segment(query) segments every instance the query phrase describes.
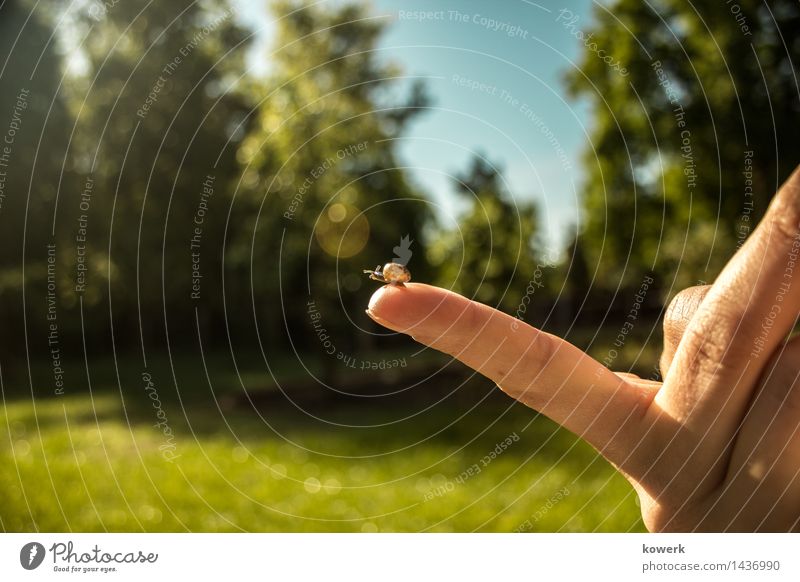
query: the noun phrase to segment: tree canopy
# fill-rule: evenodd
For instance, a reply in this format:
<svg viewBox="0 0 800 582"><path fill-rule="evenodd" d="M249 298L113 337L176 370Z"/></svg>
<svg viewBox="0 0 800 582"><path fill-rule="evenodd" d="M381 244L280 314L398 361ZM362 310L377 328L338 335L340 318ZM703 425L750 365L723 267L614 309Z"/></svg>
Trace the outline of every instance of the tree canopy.
<svg viewBox="0 0 800 582"><path fill-rule="evenodd" d="M800 46L800 5L791 0L727 2L666 0L652 4L635 0L616 0L607 4L596 4L593 23L572 22L585 41L579 64L566 75L571 94L588 101L592 107L591 139L585 151L584 226L582 241L598 270L599 283L608 288L637 284L643 271L655 271L659 287L667 291L710 280L755 225L777 187L800 160L800 146L791 134L800 114L795 60ZM622 63L625 74L600 57L600 51Z"/></svg>

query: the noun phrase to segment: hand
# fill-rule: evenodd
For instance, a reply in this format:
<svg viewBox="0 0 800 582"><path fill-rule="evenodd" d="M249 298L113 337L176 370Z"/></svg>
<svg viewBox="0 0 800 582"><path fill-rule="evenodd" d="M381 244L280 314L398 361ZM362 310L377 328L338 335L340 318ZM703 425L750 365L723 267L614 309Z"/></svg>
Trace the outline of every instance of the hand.
<svg viewBox="0 0 800 582"><path fill-rule="evenodd" d="M799 531L800 523L800 340L787 338L800 312L800 242L800 166L778 192L761 223L722 271L711 287L686 289L670 304L665 321L665 344L661 364L663 384L613 372L571 344L521 322L511 316L448 291L426 285L384 286L371 298L368 313L376 322L453 356L490 379L511 396L546 415L588 441L626 476L640 496L644 524L652 531Z"/></svg>

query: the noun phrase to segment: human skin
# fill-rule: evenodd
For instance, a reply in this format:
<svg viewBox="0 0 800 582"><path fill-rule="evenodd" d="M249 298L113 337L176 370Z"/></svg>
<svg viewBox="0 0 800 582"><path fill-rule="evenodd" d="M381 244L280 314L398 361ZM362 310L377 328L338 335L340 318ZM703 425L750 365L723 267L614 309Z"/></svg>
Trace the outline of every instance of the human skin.
<svg viewBox="0 0 800 582"><path fill-rule="evenodd" d="M660 361L663 383L611 371L570 343L530 326L509 315L441 288L416 283L382 287L372 296L367 313L380 324L452 356L495 382L505 393L548 416L590 443L630 481L640 498L644 524L651 531L800 531L800 338L788 338L800 310L800 224L800 166L777 192L760 224L724 268L712 286L688 288L673 300L665 315L664 350Z"/></svg>

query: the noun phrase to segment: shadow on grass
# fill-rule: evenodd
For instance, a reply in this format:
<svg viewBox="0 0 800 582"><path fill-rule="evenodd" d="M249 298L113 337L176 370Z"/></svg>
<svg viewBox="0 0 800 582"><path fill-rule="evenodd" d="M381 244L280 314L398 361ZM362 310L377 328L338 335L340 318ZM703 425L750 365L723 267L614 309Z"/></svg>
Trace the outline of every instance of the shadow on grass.
<svg viewBox="0 0 800 582"><path fill-rule="evenodd" d="M460 364L443 358L432 358L388 375L382 371L349 374L330 386L284 371L282 379L256 368L257 358L249 359L250 368L230 369L223 355L216 354L207 360L209 378L200 362L189 357L148 361L147 372L155 387L149 390L142 378L142 368L134 359L99 360L92 366L91 392L87 384L72 384L61 397L41 387L50 379L41 367L34 367L35 401L17 377L16 383L3 383L5 405L18 409L17 419L42 431L72 425L102 424L109 422L151 428L154 436L162 435L165 424L176 439L231 438L246 444L274 438L300 443L314 443L312 448L322 454L359 458L431 444L479 457L513 433L526 437L540 459L557 462L567 447L585 447L575 437L528 408L513 401L492 384ZM240 378L249 377L250 389L242 389ZM352 390L354 378L358 380L358 393ZM79 370L77 362L65 369Z"/></svg>
<svg viewBox="0 0 800 582"><path fill-rule="evenodd" d="M487 381L454 364L430 377L426 370L405 368L396 387L386 381L386 374L362 375L364 394L343 395L290 373L282 391L266 386L270 376L254 367L240 370L250 378L249 399L220 356L211 369L215 391L210 390L203 369L190 359L172 361L180 390L175 390L170 362L150 362L148 368L158 394L158 408L145 390L140 367L133 361L119 362L120 390L114 366L94 365L91 391L73 389L58 397L37 383L32 399L29 388L4 382L5 413L0 415L0 458L6 459L0 482L9 492L8 503L0 502L0 529L22 531L39 527L54 531L139 531L238 531L356 531L375 518L380 530L511 531L544 507L555 492L568 486L569 498L535 528L578 531L600 527L617 531L639 526L629 487L588 445L528 408L513 401ZM159 424L159 410L169 426L181 458L175 463L166 462L159 450L166 439ZM424 496L440 490L474 464L481 468L480 475L429 503ZM376 377L376 390L370 394L367 377ZM511 438L513 445L497 448ZM300 522L289 515L306 516Z"/></svg>

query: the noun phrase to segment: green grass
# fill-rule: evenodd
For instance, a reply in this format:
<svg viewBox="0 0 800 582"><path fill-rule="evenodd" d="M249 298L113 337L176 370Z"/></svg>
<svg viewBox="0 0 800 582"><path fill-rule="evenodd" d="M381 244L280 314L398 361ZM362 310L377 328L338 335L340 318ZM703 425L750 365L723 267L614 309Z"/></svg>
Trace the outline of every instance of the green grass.
<svg viewBox="0 0 800 582"><path fill-rule="evenodd" d="M187 361L179 371L181 392L167 390L165 367L157 375L162 405L175 436L175 462L166 461L159 450L166 438L155 425L155 412L144 391L135 364L121 372L121 387L101 370L91 392L68 390L65 396L38 396L43 379L35 380L35 402L23 386L5 385L0 422L0 530L14 531L512 531L522 526L529 531L642 531L636 499L629 485L585 443L480 381L447 395L454 386L416 387L417 393L402 398L348 399L304 405L320 422L282 399L270 400L256 411L246 405L219 409L195 362ZM484 467L480 460L514 432L521 438ZM455 479L476 462L482 470L459 484ZM235 384L217 388L213 394L236 392Z"/></svg>

